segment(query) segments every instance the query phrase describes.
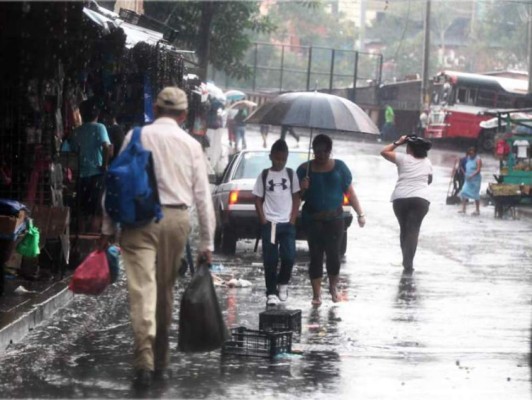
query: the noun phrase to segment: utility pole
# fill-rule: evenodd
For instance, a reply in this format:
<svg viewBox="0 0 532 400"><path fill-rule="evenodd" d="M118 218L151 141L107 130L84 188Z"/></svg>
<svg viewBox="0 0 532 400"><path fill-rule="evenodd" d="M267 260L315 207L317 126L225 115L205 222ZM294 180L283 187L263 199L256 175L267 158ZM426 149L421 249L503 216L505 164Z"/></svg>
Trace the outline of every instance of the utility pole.
<svg viewBox="0 0 532 400"><path fill-rule="evenodd" d="M360 12L359 21L360 25L359 38L359 46L358 50L363 51L365 51L365 47L366 25L366 8L367 10L366 0L360 0Z"/></svg>
<svg viewBox="0 0 532 400"><path fill-rule="evenodd" d="M529 58L528 73L528 94L532 94L532 0L530 0L530 3L528 9L528 54Z"/></svg>
<svg viewBox="0 0 532 400"><path fill-rule="evenodd" d="M424 27L424 36L423 55L422 70L421 93L421 106L423 107L427 103L428 97L428 78L429 68L430 46L430 24L431 4L431 0L426 0L425 14Z"/></svg>

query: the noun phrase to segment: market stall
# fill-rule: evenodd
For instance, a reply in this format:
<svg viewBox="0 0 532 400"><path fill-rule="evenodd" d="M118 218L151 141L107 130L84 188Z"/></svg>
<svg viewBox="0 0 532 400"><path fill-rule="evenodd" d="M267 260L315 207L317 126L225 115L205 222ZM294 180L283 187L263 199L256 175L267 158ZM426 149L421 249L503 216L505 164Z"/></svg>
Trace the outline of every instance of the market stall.
<svg viewBox="0 0 532 400"><path fill-rule="evenodd" d="M508 213L515 218L515 206L520 205L532 204L532 117L522 113L514 113L507 111L496 113L499 127L503 127L497 138L494 150L495 157L499 159L499 173L494 175L495 182L489 184L487 192L495 207L495 218L501 218Z"/></svg>
<svg viewBox="0 0 532 400"><path fill-rule="evenodd" d="M62 263L50 266L52 270L62 272L63 262L69 264L69 255L81 233L78 227L79 213L77 187L79 167L77 153L66 154L59 151L61 144L80 123L79 106L87 98L96 98L102 110L115 109L118 122L126 129L130 126L152 122L152 97L163 87L168 85L183 86L184 60L180 50L173 48L161 33L124 21L91 2L8 2L0 5L0 54L8 61L0 72L3 84L0 89L0 198L24 202L32 212L36 224L43 233L41 263Z"/></svg>

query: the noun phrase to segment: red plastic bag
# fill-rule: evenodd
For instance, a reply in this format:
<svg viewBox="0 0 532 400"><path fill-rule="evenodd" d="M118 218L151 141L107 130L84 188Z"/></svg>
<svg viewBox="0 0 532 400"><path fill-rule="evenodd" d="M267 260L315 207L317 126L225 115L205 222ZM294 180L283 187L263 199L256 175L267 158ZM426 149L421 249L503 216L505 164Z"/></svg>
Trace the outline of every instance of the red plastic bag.
<svg viewBox="0 0 532 400"><path fill-rule="evenodd" d="M110 283L110 272L107 257L105 251L92 251L76 269L69 284L69 289L74 293L78 294L99 295Z"/></svg>

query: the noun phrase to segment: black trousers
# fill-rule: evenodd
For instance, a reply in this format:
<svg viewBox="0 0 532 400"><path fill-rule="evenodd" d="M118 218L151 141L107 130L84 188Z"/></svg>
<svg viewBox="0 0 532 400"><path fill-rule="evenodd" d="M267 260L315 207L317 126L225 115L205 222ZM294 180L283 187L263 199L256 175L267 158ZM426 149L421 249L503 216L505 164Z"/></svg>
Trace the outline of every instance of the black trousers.
<svg viewBox="0 0 532 400"><path fill-rule="evenodd" d="M403 267L406 269L413 269L413 260L416 252L421 224L429 209L430 202L421 198L413 197L415 198L409 198L397 199L393 201L393 209L400 226L400 242L403 258Z"/></svg>
<svg viewBox="0 0 532 400"><path fill-rule="evenodd" d="M323 265L324 255L326 255L326 268L328 275L335 276L339 274L341 259L340 251L342 238L344 233L344 222L343 218L326 221L310 221L307 229L309 250L310 256L309 275L310 279L323 278Z"/></svg>

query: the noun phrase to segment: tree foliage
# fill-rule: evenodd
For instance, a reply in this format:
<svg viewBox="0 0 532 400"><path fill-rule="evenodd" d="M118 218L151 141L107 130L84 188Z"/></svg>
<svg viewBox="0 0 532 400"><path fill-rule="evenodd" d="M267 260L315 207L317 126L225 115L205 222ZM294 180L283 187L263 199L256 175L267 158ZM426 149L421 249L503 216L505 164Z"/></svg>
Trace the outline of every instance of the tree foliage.
<svg viewBox="0 0 532 400"><path fill-rule="evenodd" d="M433 74L442 69L450 68L475 72L497 69L519 68L524 69L527 64L527 27L528 9L527 5L503 1L447 1L432 1L431 16L429 74ZM367 37L381 41L385 64L393 67L388 70L388 78L400 78L408 74L421 73L423 52L423 27L425 2L410 1L390 2L390 6L367 31Z"/></svg>
<svg viewBox="0 0 532 400"><path fill-rule="evenodd" d="M282 82L282 90L293 90L305 88L307 84L308 63L310 55L308 49L312 47L310 87L326 87L329 83L333 48L335 52L334 64L335 84L340 85L340 74L346 74L346 86L352 83L353 78L354 56L353 52L356 39L354 23L343 20L343 16L330 8L330 1L279 1L269 5L268 14L277 29L271 33L255 35L254 40L261 43L269 43L269 45L259 45L257 51L257 58L261 68L261 85L276 87ZM253 62L254 54L248 54L247 61ZM283 68L283 74L281 78L280 68Z"/></svg>
<svg viewBox="0 0 532 400"><path fill-rule="evenodd" d="M526 69L528 64L528 35L527 33L529 16L530 12L528 7L523 4L514 4L506 2L496 2L491 5L476 23L473 35L476 39L477 49L481 49L484 51L476 51L477 57L482 57L482 61L488 65L488 69L505 69L509 68L520 69Z"/></svg>
<svg viewBox="0 0 532 400"><path fill-rule="evenodd" d="M396 78L411 74L421 74L423 51L423 25L424 7L422 3L416 2L393 2L388 8L366 31L366 39L371 42L380 44L384 60L383 73L383 81L392 80Z"/></svg>
<svg viewBox="0 0 532 400"><path fill-rule="evenodd" d="M240 78L248 77L251 71L241 61L251 44L250 35L254 33L269 33L275 28L268 16L261 15L259 7L261 2L245 1L188 1L166 2L149 1L145 3L145 11L147 15L165 22L179 32L178 38L175 43L179 47L196 51L197 59L200 69L205 75L208 63L216 69L225 71L229 76Z"/></svg>
<svg viewBox="0 0 532 400"><path fill-rule="evenodd" d="M276 26L276 30L265 35L255 35L255 38L259 41L287 42L291 36L296 35L301 46L319 46L352 50L356 39L354 25L353 23L343 21L343 15L331 11L329 2L318 0L312 1L279 1L270 5L268 10L268 14L272 22Z"/></svg>

